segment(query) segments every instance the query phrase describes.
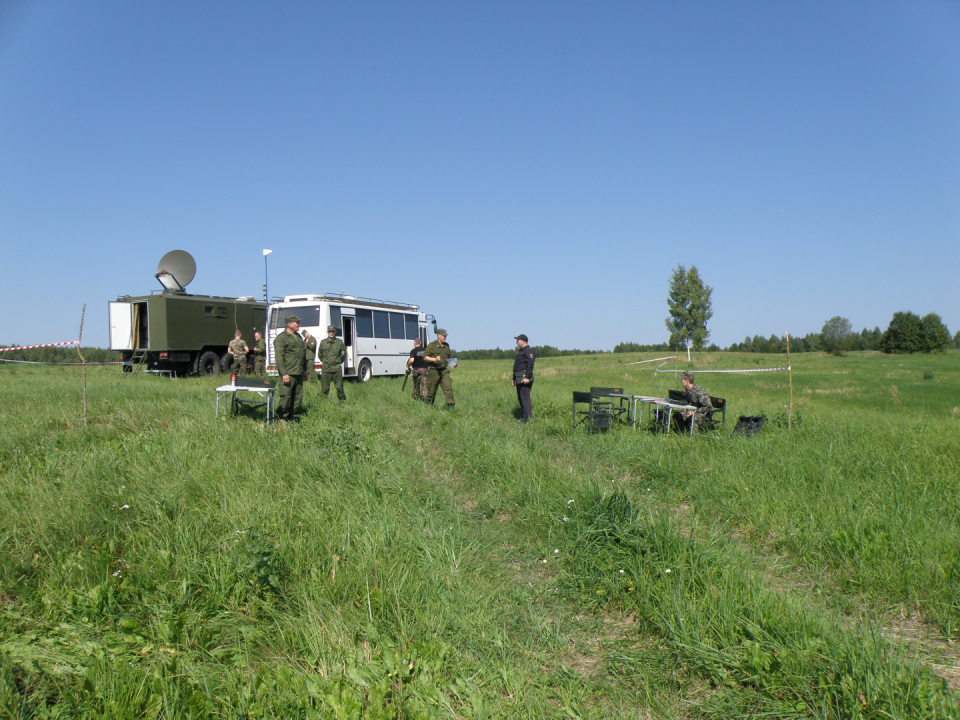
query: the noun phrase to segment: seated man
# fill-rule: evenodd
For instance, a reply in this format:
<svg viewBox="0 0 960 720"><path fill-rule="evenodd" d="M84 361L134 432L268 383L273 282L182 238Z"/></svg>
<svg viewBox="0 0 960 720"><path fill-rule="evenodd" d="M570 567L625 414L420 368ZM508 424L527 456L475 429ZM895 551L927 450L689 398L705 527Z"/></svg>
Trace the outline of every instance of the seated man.
<svg viewBox="0 0 960 720"><path fill-rule="evenodd" d="M694 411L683 412L684 426L689 427L692 434L696 434L704 423L710 419L714 408L708 395L704 389L694 383L694 375L689 372L684 372L681 377L681 382L686 392L688 404L697 407Z"/></svg>

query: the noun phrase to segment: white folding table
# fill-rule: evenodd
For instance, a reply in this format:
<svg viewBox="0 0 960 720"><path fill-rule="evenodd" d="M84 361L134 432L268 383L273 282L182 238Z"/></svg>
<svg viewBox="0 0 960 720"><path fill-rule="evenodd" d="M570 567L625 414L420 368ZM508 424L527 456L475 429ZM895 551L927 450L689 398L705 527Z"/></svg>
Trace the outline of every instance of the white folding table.
<svg viewBox="0 0 960 720"><path fill-rule="evenodd" d="M225 385L216 388L216 413L215 417L219 417L222 403L224 415L228 414L228 401L229 403L229 414L236 415L242 406L256 408L261 407L265 408L265 423L270 424L276 421L275 408L275 387L253 387L237 385ZM237 396L240 392L259 394L259 399Z"/></svg>

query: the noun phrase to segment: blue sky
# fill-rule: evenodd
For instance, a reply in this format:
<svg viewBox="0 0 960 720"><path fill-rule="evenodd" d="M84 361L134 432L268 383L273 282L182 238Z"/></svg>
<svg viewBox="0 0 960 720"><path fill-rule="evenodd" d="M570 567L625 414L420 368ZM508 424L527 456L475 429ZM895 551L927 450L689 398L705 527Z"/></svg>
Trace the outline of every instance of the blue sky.
<svg viewBox="0 0 960 720"><path fill-rule="evenodd" d="M710 340L725 346L749 335L817 332L829 317L844 315L857 328L886 327L894 311L939 312L952 332L960 331L960 2L817 2L66 2L0 2L0 245L5 273L0 288L0 344L57 342L75 338L82 304L88 303L83 344L108 345L107 301L156 289L156 262L170 249L188 250L198 261L192 293L261 296L265 248L269 248L270 295L331 291L417 303L449 330L453 348L508 347L522 331L536 344L611 350L620 341L663 342L668 280L676 265L695 266L714 289Z"/></svg>

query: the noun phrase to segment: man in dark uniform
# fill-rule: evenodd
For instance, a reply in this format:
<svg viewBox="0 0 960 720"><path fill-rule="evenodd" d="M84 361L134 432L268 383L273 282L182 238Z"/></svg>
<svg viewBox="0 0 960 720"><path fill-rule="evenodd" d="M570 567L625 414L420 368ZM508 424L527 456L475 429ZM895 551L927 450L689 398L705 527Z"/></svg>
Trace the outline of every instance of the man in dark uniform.
<svg viewBox="0 0 960 720"><path fill-rule="evenodd" d="M331 379L336 389L338 398L341 402L346 400L343 384L342 364L346 358L346 351L342 340L336 337L336 328L332 325L327 327L327 337L319 342L319 358L322 364L321 373L321 390L324 395L328 395Z"/></svg>
<svg viewBox="0 0 960 720"><path fill-rule="evenodd" d="M451 372L447 362L452 355L452 350L446 342L447 333L446 329L436 329L437 338L424 349L424 359L428 364L428 390L426 402L433 404L438 387L442 388L445 396L447 409L453 410L455 406L454 394L452 389Z"/></svg>
<svg viewBox="0 0 960 720"><path fill-rule="evenodd" d="M278 420L297 421L301 409L303 387L302 379L304 360L304 344L298 333L299 329L299 317L294 315L286 317L286 329L277 335L274 341L275 361L281 382L276 413Z"/></svg>
<svg viewBox="0 0 960 720"><path fill-rule="evenodd" d="M411 350L407 365L410 369L413 384L412 393L413 399L417 400L426 401L428 394L428 380L429 368L424 358L425 351L419 338L414 340L414 348Z"/></svg>
<svg viewBox="0 0 960 720"><path fill-rule="evenodd" d="M304 383L317 380L315 368L315 364L317 344L317 340L305 329L303 333L304 346L305 350L304 375L303 374Z"/></svg>
<svg viewBox="0 0 960 720"><path fill-rule="evenodd" d="M683 416L689 423L691 434L696 434L705 422L711 418L714 409L709 396L703 388L694 383L694 375L689 372L684 372L681 377L681 383L686 392L689 405L695 406L697 410L684 412Z"/></svg>
<svg viewBox="0 0 960 720"><path fill-rule="evenodd" d="M516 387L517 395L521 407L522 415L521 423L527 423L532 414L531 398L530 394L533 382L533 374L535 355L528 343L528 338L524 333L515 337L518 349L514 362L512 385Z"/></svg>

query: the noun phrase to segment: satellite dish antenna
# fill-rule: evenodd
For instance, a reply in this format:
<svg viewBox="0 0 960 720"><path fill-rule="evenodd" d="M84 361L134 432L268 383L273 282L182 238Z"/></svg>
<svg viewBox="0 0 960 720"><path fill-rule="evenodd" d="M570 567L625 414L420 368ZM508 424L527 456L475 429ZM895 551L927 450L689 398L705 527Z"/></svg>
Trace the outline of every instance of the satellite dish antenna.
<svg viewBox="0 0 960 720"><path fill-rule="evenodd" d="M174 250L164 255L159 262L156 277L165 289L183 293L186 287L194 278L196 271L196 264L194 259L188 252L181 250Z"/></svg>

